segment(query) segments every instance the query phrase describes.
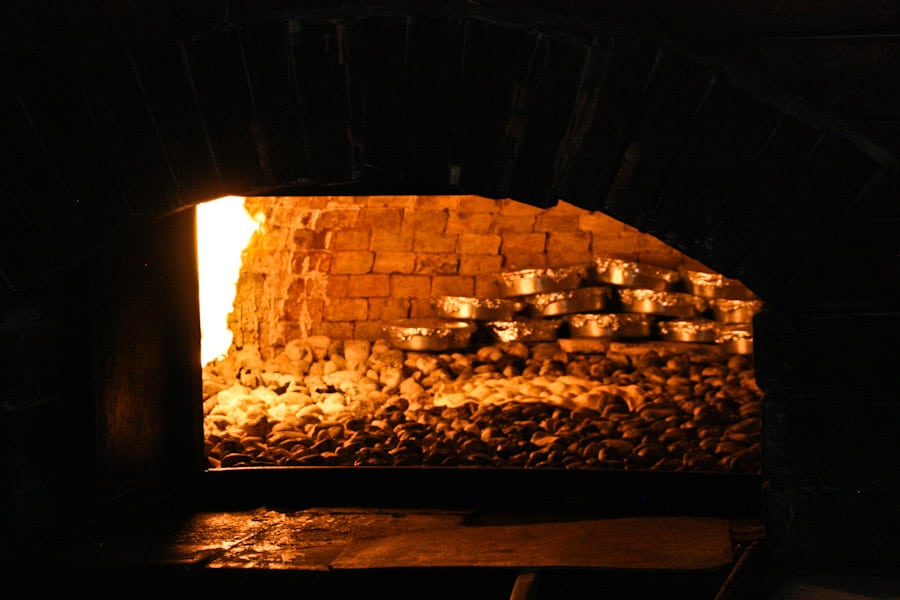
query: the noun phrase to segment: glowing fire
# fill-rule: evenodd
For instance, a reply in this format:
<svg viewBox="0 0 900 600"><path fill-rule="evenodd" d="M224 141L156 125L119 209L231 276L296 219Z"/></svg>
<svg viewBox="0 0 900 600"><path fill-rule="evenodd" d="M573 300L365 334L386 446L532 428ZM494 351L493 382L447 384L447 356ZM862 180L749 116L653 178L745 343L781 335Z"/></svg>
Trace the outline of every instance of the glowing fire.
<svg viewBox="0 0 900 600"><path fill-rule="evenodd" d="M229 196L199 204L196 208L199 296L201 329L201 358L203 366L226 354L232 342L232 334L227 325L227 319L233 308L243 251L254 232L258 230L264 219L261 215L252 216L245 210L243 197Z"/></svg>

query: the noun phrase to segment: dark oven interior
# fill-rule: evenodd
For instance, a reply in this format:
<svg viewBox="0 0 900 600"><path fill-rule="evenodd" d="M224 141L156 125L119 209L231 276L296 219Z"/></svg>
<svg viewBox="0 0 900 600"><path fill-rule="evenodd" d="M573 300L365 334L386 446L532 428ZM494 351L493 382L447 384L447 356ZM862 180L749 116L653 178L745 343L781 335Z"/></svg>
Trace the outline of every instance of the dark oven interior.
<svg viewBox="0 0 900 600"><path fill-rule="evenodd" d="M707 7L702 16L564 3L561 8L444 2L412 6L352 3L334 9L287 3L250 6L192 2L178 13L133 6L134 15L54 12L45 22L21 10L3 27L0 192L7 210L0 247L3 293L2 332L10 377L3 406L4 553L30 577L43 568L34 555L72 557L61 540L81 539L101 565L128 564L103 554L93 528L115 515L153 531L159 513L219 514L226 525L198 524L192 532L214 547L250 534L234 523L267 523L263 506L318 522L303 509L332 506L456 511L475 507L492 524L620 517L719 517L759 524L770 565L801 571L884 573L896 560L896 379L891 375L900 323L895 289L898 276L896 94L885 78L897 49L884 31L900 14L761 8L737 15ZM306 286L320 263L342 282L306 295L294 288L286 331L260 320L267 297L256 296L240 315L257 337L277 338L374 339L386 320L431 316L430 296L482 293L495 270L580 261L607 252L674 267L704 267L747 284L765 303L753 320L752 367L760 390L758 448L752 468L650 468L661 459L570 468L552 464L455 465L374 461L366 464L324 460L259 464L211 453L201 364L194 206L228 193L331 219L331 234L300 227L251 252L262 263L287 245L306 249L306 262L287 269ZM533 238L509 236L519 254L496 251L523 217L545 219L543 254L530 248ZM402 230L386 234L401 211L431 264L404 263ZM409 276L403 303L383 293L377 311L366 290L389 284L390 274ZM456 245L449 246L430 228L432 212L453 221ZM379 233L391 263L359 267ZM249 587L251 569L221 569L232 585ZM618 238L577 225L616 222ZM498 356L482 371L526 366ZM373 580L349 578L315 585L369 586ZM504 231L496 230L497 207L511 207ZM260 291L263 271L247 274L243 284ZM587 363L545 374L549 378L576 375ZM148 554L171 542L161 526ZM624 576L613 568L591 590ZM341 221L362 211L369 224ZM507 571L489 582L506 590ZM161 563L140 555L152 573Z"/></svg>

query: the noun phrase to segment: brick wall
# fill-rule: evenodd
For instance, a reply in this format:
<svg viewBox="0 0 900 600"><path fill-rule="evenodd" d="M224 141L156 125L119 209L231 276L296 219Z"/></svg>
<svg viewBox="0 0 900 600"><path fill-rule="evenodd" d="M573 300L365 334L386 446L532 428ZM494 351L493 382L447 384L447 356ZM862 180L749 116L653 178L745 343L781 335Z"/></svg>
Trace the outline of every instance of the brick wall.
<svg viewBox="0 0 900 600"><path fill-rule="evenodd" d="M249 212L265 214L265 225L246 249L232 321L236 345L259 344L262 349L278 347L295 338L319 334L345 339L378 339L383 322L400 318L432 316L430 297L444 295L495 297L495 275L502 271L545 266L554 267L590 263L592 256L612 256L668 267L705 268L700 264L655 238L599 212L590 212L564 202L545 210L509 199L495 200L477 196L376 196L372 197L253 197L246 200Z"/></svg>

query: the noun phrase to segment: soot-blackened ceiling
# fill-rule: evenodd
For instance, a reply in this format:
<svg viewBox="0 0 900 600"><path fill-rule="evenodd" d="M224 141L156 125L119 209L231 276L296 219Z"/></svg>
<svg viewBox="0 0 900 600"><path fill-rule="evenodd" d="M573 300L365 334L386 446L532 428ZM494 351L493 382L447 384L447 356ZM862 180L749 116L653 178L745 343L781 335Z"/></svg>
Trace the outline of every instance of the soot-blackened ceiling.
<svg viewBox="0 0 900 600"><path fill-rule="evenodd" d="M45 14L48 31L12 32L0 68L5 84L0 97L0 197L6 207L0 238L0 272L8 290L24 289L133 227L204 200L226 194L475 194L548 206L561 199L610 214L658 236L703 261L762 288L813 258L836 255L835 238L861 257L898 258L892 239L898 222L894 196L897 152L868 113L852 114L854 95L816 96L826 69L774 61L792 22L787 12L767 23L758 11L750 31L737 32L734 20L719 12L719 27L733 36L700 35L697 20L686 17L679 23L611 4L608 12L571 1L564 9L547 9L534 2L515 10L502 2L346 3L332 9L309 2L269 2L262 8L239 2L204 2L139 25L142 14L109 14L105 21L58 11ZM841 15L832 10L827 21L806 18L807 26L833 27ZM791 74L801 72L811 96L791 86ZM803 271L812 282L827 276L822 265Z"/></svg>

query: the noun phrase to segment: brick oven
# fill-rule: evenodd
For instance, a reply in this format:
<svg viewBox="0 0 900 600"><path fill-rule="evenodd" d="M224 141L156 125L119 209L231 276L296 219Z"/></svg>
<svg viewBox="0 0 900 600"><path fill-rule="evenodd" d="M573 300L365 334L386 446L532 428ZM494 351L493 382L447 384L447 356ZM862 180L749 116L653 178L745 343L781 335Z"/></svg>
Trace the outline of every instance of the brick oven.
<svg viewBox="0 0 900 600"><path fill-rule="evenodd" d="M8 583L90 588L102 576L114 588L159 581L199 591L260 587L297 584L276 568L190 570L264 529L293 536L290 519L302 519L307 536L338 520L344 536L355 527L390 528L384 508L410 511L408 540L461 507L483 509L473 521L501 526L575 521L579 517L728 517L761 524L764 559L750 574L759 581L882 582L897 562L896 381L892 375L898 336L897 90L891 82L900 12L872 1L812 8L800 2L732 11L699 4L684 11L637 4L458 2L243 3L210 1L169 9L138 2L114 11L13 10L4 23L0 102L0 192L6 212L0 244L2 331L9 376L3 405L4 559L18 575ZM643 258L703 265L748 284L766 303L754 320L756 376L763 390L761 473L752 475L536 470L481 471L279 468L210 473L205 455L193 206L224 194L301 199L340 224L330 238L291 239L309 248L308 264L326 260L330 281L285 310L286 323L254 325L256 334L284 340L297 336L372 337L368 317L416 316L427 309L416 276L428 271L430 292L477 294L495 268L533 264L531 235L540 231L548 252L569 257L595 255L583 225L606 218L662 242ZM504 598L530 576L513 570L401 568L334 579L316 572L302 581L317 590L420 584L454 579ZM584 587L622 591L637 585L627 568L578 571ZM401 213L423 235L439 223L465 244L442 248L440 236L384 236ZM690 579L658 577L659 590L681 585L702 597L725 583L727 571ZM484 216L507 212L514 254L497 263L495 233ZM187 518L191 552L171 569L174 514ZM122 515L133 543L118 547L103 525ZM436 262L418 267L403 253L404 243L422 244ZM403 303L380 291L393 275L408 288ZM379 506L377 516L328 512L328 506ZM757 558L737 542L733 576ZM258 318L258 305L237 310L244 321ZM529 231L514 232L516 216L531 218ZM321 545L312 550L327 568L333 558Z"/></svg>
<svg viewBox="0 0 900 600"><path fill-rule="evenodd" d="M750 320L764 303L740 285L703 287L697 275L711 270L652 237L609 217L562 202L546 210L505 198L499 201L477 196L236 197L204 205L198 216L200 249L206 236L240 240L232 251L243 259L230 276L238 282L213 293L206 286L205 260L200 261L205 446L211 467L344 465L527 466L715 470L759 474L760 390L753 376L752 337L730 352L714 344L717 330L751 333ZM224 205L254 229L250 214L260 219L246 247L222 216L209 220L207 209L221 211ZM647 307L660 314L628 312L620 295L649 294L670 304ZM446 345L426 332L446 324L459 327L466 339ZM234 298L216 320L208 319L204 299ZM396 334L419 323L426 335L413 343ZM666 340L660 332L668 327L690 328L678 341ZM227 330L232 342L210 349L212 334ZM531 294L521 291L539 282L550 292ZM221 251L210 256L215 267L227 260ZM593 335L589 329L597 323L612 323ZM720 290L728 299L703 297ZM631 321L630 332L614 328ZM479 407L477 415L469 415L469 404Z"/></svg>

